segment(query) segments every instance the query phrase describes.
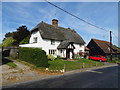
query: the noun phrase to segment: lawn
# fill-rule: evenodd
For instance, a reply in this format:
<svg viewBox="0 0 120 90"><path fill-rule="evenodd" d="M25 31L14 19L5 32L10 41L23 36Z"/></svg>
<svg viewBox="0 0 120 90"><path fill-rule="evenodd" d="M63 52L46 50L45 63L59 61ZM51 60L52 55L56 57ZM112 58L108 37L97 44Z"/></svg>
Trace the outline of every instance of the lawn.
<svg viewBox="0 0 120 90"><path fill-rule="evenodd" d="M84 59L77 60L73 61L69 61L60 59L56 60L47 62L50 64L48 68L51 70L60 70L64 68L65 68L65 71L68 71L78 69L87 68L95 66L102 66L103 64L103 63L90 60Z"/></svg>
<svg viewBox="0 0 120 90"><path fill-rule="evenodd" d="M51 70L59 70L57 71L64 69L65 67L65 71L69 71L79 69L85 68L89 68L95 66L100 66L105 65L103 63L91 60L86 59L82 58L84 59L80 58L82 59L70 61L61 59L51 60L53 61L48 61L49 64L48 69ZM16 60L18 61L32 67L32 68L38 70L36 69L40 70L39 69L44 71L46 68L44 67L35 67L35 66L24 61L22 61L18 59Z"/></svg>
<svg viewBox="0 0 120 90"><path fill-rule="evenodd" d="M10 62L6 64L12 68L16 68L18 66L12 62Z"/></svg>

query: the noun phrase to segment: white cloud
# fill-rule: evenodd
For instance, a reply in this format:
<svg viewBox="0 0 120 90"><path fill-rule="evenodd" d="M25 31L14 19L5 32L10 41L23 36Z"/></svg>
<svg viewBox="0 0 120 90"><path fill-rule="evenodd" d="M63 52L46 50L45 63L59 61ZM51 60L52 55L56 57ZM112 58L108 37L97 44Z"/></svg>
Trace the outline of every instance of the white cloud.
<svg viewBox="0 0 120 90"><path fill-rule="evenodd" d="M5 33L0 33L0 43L2 43L2 41L5 35Z"/></svg>
<svg viewBox="0 0 120 90"><path fill-rule="evenodd" d="M24 24L28 26L32 29L34 27L41 21L45 21L46 23L50 23L51 25L51 21L54 17L55 18L59 19L59 25L66 28L69 27L72 29L75 29L83 38L86 42L86 43L92 38L97 38L107 40L109 40L109 33L96 28L89 25L71 16L71 17L63 12L62 11L60 12L59 13L59 9L55 8L52 7L54 6L48 7L50 8L46 7L40 8L43 6L36 5L32 3L19 3L15 4L11 7L5 6L5 8L7 8L11 13L15 13L19 14L19 16L15 16L14 19L18 20L20 22L15 22L13 21L9 22L9 23L13 23L19 25L17 26ZM90 18L83 18L87 21L88 21L92 23L97 23L94 21ZM28 9L31 7L37 7L33 9L36 11L36 13L30 13L33 11ZM63 4L60 5L58 4L60 7L64 8L67 7ZM6 28L6 31L13 31L12 29ZM80 7L81 9L85 7L84 5L80 6L79 5L79 9ZM79 13L76 13L74 14L79 16ZM116 30L112 30L116 33L114 34L117 34ZM13 11L13 7L15 8ZM6 23L8 23L8 22L6 20ZM78 8L78 7L77 5L76 8ZM61 15L61 12L63 13Z"/></svg>

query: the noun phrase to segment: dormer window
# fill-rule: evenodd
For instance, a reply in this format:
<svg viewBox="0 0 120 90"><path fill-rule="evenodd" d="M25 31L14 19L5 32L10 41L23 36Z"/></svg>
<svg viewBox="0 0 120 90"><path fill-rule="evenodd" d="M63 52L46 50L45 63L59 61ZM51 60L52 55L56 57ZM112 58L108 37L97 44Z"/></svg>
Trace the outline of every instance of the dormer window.
<svg viewBox="0 0 120 90"><path fill-rule="evenodd" d="M51 40L51 45L55 45L55 40Z"/></svg>
<svg viewBox="0 0 120 90"><path fill-rule="evenodd" d="M37 43L37 37L34 37L33 39L33 43Z"/></svg>

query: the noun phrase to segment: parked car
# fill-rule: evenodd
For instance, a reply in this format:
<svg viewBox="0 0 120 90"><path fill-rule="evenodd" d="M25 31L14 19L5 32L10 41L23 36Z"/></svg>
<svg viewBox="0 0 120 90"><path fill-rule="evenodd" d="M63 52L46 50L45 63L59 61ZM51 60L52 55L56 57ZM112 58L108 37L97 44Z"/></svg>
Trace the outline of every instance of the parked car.
<svg viewBox="0 0 120 90"><path fill-rule="evenodd" d="M107 61L107 60L104 56L100 55L97 55L93 56L89 56L88 60L89 59L92 60L96 60L102 62L103 61Z"/></svg>

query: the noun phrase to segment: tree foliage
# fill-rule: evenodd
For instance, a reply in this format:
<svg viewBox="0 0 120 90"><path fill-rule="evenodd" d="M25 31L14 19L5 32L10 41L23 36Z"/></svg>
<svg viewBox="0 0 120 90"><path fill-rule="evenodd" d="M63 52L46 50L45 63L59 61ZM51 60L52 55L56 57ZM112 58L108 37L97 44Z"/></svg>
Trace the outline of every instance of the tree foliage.
<svg viewBox="0 0 120 90"><path fill-rule="evenodd" d="M13 37L13 33L8 32L8 33L5 34L5 38L12 37Z"/></svg>
<svg viewBox="0 0 120 90"><path fill-rule="evenodd" d="M19 45L20 42L29 35L30 35L29 29L28 31L26 26L20 26L19 29L18 27L16 32L13 32L13 38L17 41L13 44L18 45Z"/></svg>
<svg viewBox="0 0 120 90"><path fill-rule="evenodd" d="M17 41L15 40L11 37L9 37L5 39L2 44L3 47L14 46L14 44L13 43Z"/></svg>
<svg viewBox="0 0 120 90"><path fill-rule="evenodd" d="M28 44L29 42L30 36L27 36L27 37L23 39L20 43L21 44Z"/></svg>
<svg viewBox="0 0 120 90"><path fill-rule="evenodd" d="M21 26L16 29L17 31L14 32L9 32L5 34L5 38L3 39L3 43L5 41L6 42L6 40L9 40L9 38L11 37L13 41L14 40L14 42L10 41L10 42L12 42L12 45L18 46L20 43L21 42L21 44L24 44L28 42L28 39L29 37L28 36L30 36L30 31L27 28L26 26ZM5 44L6 47L6 44ZM27 38L28 37L28 38ZM8 38L8 39L7 38ZM24 40L23 39L24 39ZM22 40L23 40L23 41ZM22 41L22 42L21 41Z"/></svg>

